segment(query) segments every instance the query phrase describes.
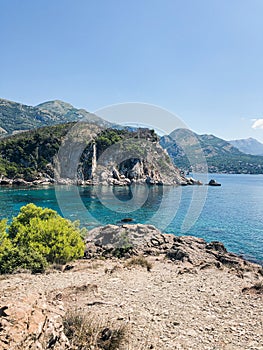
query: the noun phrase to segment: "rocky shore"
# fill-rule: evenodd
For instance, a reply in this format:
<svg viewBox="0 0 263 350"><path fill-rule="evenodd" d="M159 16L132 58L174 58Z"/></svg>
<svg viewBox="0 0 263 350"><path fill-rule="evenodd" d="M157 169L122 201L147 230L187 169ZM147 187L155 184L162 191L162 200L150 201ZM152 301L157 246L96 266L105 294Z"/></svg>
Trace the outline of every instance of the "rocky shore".
<svg viewBox="0 0 263 350"><path fill-rule="evenodd" d="M159 178L148 176L144 176L139 179L131 179L120 174L114 167L112 171L103 171L99 179L93 180L74 180L66 178L62 178L57 180L53 178L49 177L39 177L31 181L28 181L22 178L17 178L11 179L0 175L0 186L7 187L13 186L14 187L26 187L58 185L67 185L88 186L92 185L119 186L128 186L137 184L142 185L158 185L156 186L169 185L167 186L176 185L184 186L193 185L204 185L201 181L193 179L192 177L187 177L181 176L176 180L168 180L164 182Z"/></svg>
<svg viewBox="0 0 263 350"><path fill-rule="evenodd" d="M151 225L125 225L119 226L110 225L91 230L86 240L86 249L85 258L66 266L55 266L44 274L34 275L24 272L12 275L3 275L0 279L0 348L5 350L26 349L81 349L71 344L71 334L65 325L69 312L80 312L86 315L92 324L94 333L90 344L82 349L152 349L165 350L169 349L206 350L218 349L241 350L263 350L263 313L262 309L263 293L263 271L262 266L249 262L234 254L228 252L221 242L206 242L202 239L188 236L177 237L173 235L163 234ZM110 347L109 340L115 329L123 329L123 336L117 347Z"/></svg>

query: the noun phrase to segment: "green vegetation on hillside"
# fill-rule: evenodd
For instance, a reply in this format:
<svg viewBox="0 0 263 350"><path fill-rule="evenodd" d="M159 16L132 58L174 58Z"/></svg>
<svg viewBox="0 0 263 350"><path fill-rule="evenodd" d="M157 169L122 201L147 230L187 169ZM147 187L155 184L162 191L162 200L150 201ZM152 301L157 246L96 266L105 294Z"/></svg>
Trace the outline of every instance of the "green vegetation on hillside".
<svg viewBox="0 0 263 350"><path fill-rule="evenodd" d="M11 178L19 177L29 181L33 180L39 173L45 173L53 178L52 167L50 169L48 164L52 164L53 158L57 153L61 144L61 141L73 124L72 122L67 124L61 124L50 127L45 127L11 136L0 140L0 174Z"/></svg>
<svg viewBox="0 0 263 350"><path fill-rule="evenodd" d="M39 272L43 272L48 265L54 263L64 264L72 260L82 257L84 253L84 243L83 236L85 231L79 229L78 222L74 223L61 217L56 211L46 208L44 209L31 203L21 208L19 214L13 220L10 226L7 226L6 220L0 221L0 274L11 273L18 269L25 269L30 270L34 273Z"/></svg>
<svg viewBox="0 0 263 350"><path fill-rule="evenodd" d="M78 109L67 103L58 100L45 102L37 106L30 106L3 99L0 98L0 130L2 128L9 134L11 134L23 131L56 124L79 121L83 118L87 121L102 126L110 126L110 123L95 115L90 113L83 109Z"/></svg>

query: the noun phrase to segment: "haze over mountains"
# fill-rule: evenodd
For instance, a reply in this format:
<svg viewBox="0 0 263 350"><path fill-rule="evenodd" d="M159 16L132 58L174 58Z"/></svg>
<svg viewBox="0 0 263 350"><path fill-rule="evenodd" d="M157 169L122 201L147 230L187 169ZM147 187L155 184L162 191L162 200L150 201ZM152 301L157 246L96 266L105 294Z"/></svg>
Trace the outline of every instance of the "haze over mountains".
<svg viewBox="0 0 263 350"><path fill-rule="evenodd" d="M227 141L242 152L248 154L256 155L260 155L263 156L263 144L261 143L257 140L253 138L249 138L247 139L243 139Z"/></svg>

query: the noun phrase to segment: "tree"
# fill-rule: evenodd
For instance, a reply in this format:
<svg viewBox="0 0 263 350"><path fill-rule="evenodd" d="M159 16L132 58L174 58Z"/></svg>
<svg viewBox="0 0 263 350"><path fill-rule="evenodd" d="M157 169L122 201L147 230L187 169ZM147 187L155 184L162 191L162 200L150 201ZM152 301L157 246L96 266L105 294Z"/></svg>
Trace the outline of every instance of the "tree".
<svg viewBox="0 0 263 350"><path fill-rule="evenodd" d="M0 221L0 273L9 273L18 268L29 269L33 272L42 272L49 263L59 263L63 264L69 261L82 257L84 254L84 248L85 246L83 238L85 230L79 228L79 223L70 221L61 217L57 212L51 209L38 207L31 203L21 208L19 213L8 228L5 220Z"/></svg>
<svg viewBox="0 0 263 350"><path fill-rule="evenodd" d="M7 233L7 220L5 219L0 221L0 260L3 254L4 254L5 250L10 248L11 246L12 248L12 244Z"/></svg>

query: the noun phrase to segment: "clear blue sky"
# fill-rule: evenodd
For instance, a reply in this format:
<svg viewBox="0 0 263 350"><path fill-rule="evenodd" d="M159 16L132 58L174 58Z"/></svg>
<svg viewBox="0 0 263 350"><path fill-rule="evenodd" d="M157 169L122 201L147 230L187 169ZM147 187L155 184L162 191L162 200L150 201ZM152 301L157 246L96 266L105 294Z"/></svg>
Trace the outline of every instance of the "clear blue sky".
<svg viewBox="0 0 263 350"><path fill-rule="evenodd" d="M131 1L117 0L0 0L1 63L0 90L0 97L32 105L49 100L60 99L68 102L77 107L93 111L106 105L127 102L143 102L161 106L178 115L190 128L199 133L211 133L226 139L247 137L251 136L263 141L263 122L257 121L256 128L252 128L252 119L263 119L263 0L135 0ZM152 125L158 124L156 119Z"/></svg>

